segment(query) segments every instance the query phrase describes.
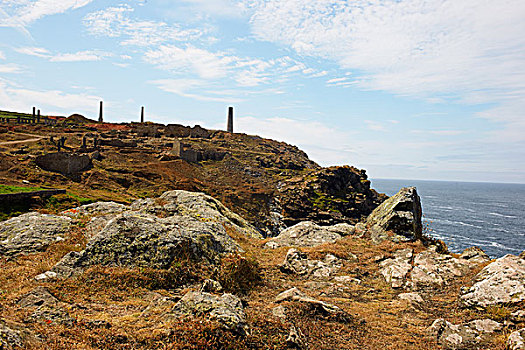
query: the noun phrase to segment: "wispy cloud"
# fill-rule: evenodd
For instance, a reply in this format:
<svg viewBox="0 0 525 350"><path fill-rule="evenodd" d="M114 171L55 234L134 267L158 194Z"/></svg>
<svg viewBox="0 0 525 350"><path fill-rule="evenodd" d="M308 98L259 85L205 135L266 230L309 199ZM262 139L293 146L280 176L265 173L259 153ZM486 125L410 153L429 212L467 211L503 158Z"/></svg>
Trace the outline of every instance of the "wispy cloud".
<svg viewBox="0 0 525 350"><path fill-rule="evenodd" d="M148 81L162 90L176 95L201 101L219 102L226 103L237 103L242 101L240 99L228 96L224 97L211 96L203 94L201 91L197 92L194 90L199 90L208 85L207 81L195 79L161 79L157 80Z"/></svg>
<svg viewBox="0 0 525 350"><path fill-rule="evenodd" d="M442 102L452 99L472 104L499 103L501 108L488 110L480 115L486 118L517 127L525 139L525 127L515 122L521 101L525 100L525 20L525 4L522 0L490 1L465 0L461 1L439 0L435 1L417 0L363 0L347 1L327 0L307 2L300 0L252 0L244 2L252 9L251 28L257 39L286 45L300 54L324 58L336 61L342 69L351 69L361 72L355 83L363 89L380 90Z"/></svg>
<svg viewBox="0 0 525 350"><path fill-rule="evenodd" d="M0 26L9 27L24 27L32 23L37 20L49 15L61 14L69 10L77 9L86 6L94 0L62 0L58 1L52 0L38 0L34 1L24 0L17 0L15 1L5 0L0 3L0 9L4 11L4 16L0 18Z"/></svg>
<svg viewBox="0 0 525 350"><path fill-rule="evenodd" d="M127 6L114 7L88 14L84 19L84 24L90 34L100 36L120 38L122 45L149 46L153 46L165 43L194 40L199 38L205 33L204 29L193 28L189 29L184 29L177 25L169 25L163 21L145 20L132 18L131 15L134 11L133 7Z"/></svg>
<svg viewBox="0 0 525 350"><path fill-rule="evenodd" d="M0 73L19 73L23 71L22 67L20 65L12 63L7 63L9 64L0 64Z"/></svg>
<svg viewBox="0 0 525 350"><path fill-rule="evenodd" d="M44 48L34 47L23 47L14 49L17 52L28 55L47 59L52 62L77 62L98 61L113 56L113 54L108 52L97 50L89 50L81 51L73 53L62 53L54 54Z"/></svg>

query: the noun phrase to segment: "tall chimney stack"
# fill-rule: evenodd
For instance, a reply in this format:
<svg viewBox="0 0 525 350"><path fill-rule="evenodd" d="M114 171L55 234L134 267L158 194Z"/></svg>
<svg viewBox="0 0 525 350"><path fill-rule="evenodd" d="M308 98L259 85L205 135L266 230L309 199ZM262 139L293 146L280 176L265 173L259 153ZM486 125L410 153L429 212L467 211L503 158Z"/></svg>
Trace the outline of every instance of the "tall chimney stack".
<svg viewBox="0 0 525 350"><path fill-rule="evenodd" d="M144 111L145 109L143 105L141 108L141 123L144 123L145 122L145 118Z"/></svg>
<svg viewBox="0 0 525 350"><path fill-rule="evenodd" d="M233 107L229 107L228 110L228 115L227 130L228 132L233 133Z"/></svg>
<svg viewBox="0 0 525 350"><path fill-rule="evenodd" d="M100 101L99 119L98 120L99 122L103 122L103 101Z"/></svg>

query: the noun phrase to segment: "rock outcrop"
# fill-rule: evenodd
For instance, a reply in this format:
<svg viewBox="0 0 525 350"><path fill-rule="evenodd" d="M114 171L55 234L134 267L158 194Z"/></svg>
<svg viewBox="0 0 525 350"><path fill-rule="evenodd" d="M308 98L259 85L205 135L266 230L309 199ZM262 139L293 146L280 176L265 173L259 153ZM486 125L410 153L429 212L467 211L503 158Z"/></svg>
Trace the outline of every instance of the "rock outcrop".
<svg viewBox="0 0 525 350"><path fill-rule="evenodd" d="M131 204L131 209L142 212L159 216L164 216L183 215L193 217L202 221L215 222L232 226L240 233L252 236L257 238L261 238L260 233L242 217L234 213L228 209L220 202L212 197L200 192L192 192L181 190L176 190L163 193L158 199L152 199L138 200Z"/></svg>
<svg viewBox="0 0 525 350"><path fill-rule="evenodd" d="M218 296L209 293L201 292L189 292L182 298L166 316L167 317L204 316L203 315L207 316L212 320L217 322L225 328L236 332L243 335L248 333L249 328L246 322L246 317L242 302L237 296L230 294L225 294Z"/></svg>
<svg viewBox="0 0 525 350"><path fill-rule="evenodd" d="M457 325L451 323L443 319L436 319L428 329L429 333L437 339L438 343L442 345L447 349L462 349L469 348L483 340L484 338L493 333L502 329L502 325L499 323L489 319L471 321L469 323Z"/></svg>
<svg viewBox="0 0 525 350"><path fill-rule="evenodd" d="M52 243L63 240L71 224L71 219L67 217L35 213L27 213L0 223L0 255L5 256L14 256L21 254L43 251Z"/></svg>
<svg viewBox="0 0 525 350"><path fill-rule="evenodd" d="M287 180L280 184L277 197L282 207L283 220L286 226L291 226L303 221L312 221L324 225L332 225L338 223L344 223L355 224L370 214L386 197L370 188L370 183L364 170L360 170L356 168L347 166L339 166L320 169L303 176L297 177Z"/></svg>
<svg viewBox="0 0 525 350"><path fill-rule="evenodd" d="M346 235L352 234L354 231L354 227L348 224L338 224L331 226L321 226L309 221L305 221L288 228L281 232L278 236L273 238L266 243L266 247L272 248L285 247L311 247L326 243L332 243Z"/></svg>
<svg viewBox="0 0 525 350"><path fill-rule="evenodd" d="M525 261L519 257L509 254L487 265L474 279L472 287L466 289L460 298L463 304L467 306L473 306L486 307L492 305L497 305L517 303L525 300Z"/></svg>
<svg viewBox="0 0 525 350"><path fill-rule="evenodd" d="M454 257L451 255L438 253L433 249L429 249L413 256L412 249L407 248L395 252L393 257L380 262L381 267L380 272L388 283L394 288L404 288L416 290L440 288L450 283L453 279L464 276L473 268L479 265L474 261Z"/></svg>
<svg viewBox="0 0 525 350"><path fill-rule="evenodd" d="M393 234L392 239L399 241L414 241L422 238L422 224L421 220L422 214L422 209L420 199L414 186L402 189L395 195L386 200L369 215L366 221L366 226L371 238L375 242L380 242L390 237L389 232Z"/></svg>
<svg viewBox="0 0 525 350"><path fill-rule="evenodd" d="M216 222L203 222L192 217L179 215L162 218L147 214L134 212L127 212L119 215L106 224L102 231L91 238L85 250L78 253L72 252L65 256L52 270L60 277L68 277L77 273L90 266L97 265L110 266L145 267L160 269L167 269L178 259L189 258L213 263L218 261L220 254L239 251L239 246L227 234L223 226Z"/></svg>

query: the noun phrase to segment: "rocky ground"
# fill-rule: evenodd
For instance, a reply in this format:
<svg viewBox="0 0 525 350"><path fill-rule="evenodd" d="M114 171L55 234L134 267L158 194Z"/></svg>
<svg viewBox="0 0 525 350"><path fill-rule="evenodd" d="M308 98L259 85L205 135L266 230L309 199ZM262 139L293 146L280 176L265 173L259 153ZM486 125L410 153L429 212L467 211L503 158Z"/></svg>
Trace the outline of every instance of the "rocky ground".
<svg viewBox="0 0 525 350"><path fill-rule="evenodd" d="M201 193L178 190L166 192L157 198L139 199L125 205L112 202L100 202L70 209L53 215L36 213L25 214L0 223L0 349L401 349L525 349L525 254L492 260L481 249L471 248L460 254L449 254L444 244L427 238L422 230L419 198L414 188L406 188L377 207L368 218L354 225L347 223L321 226L311 221L302 221L281 231L276 237L264 239L253 225L212 197Z"/></svg>

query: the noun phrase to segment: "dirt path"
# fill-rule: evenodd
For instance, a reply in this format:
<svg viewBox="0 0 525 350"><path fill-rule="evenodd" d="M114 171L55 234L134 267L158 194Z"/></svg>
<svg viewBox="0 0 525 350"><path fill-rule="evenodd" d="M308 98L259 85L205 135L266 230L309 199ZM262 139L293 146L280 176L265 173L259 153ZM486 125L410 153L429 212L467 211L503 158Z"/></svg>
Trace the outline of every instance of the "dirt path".
<svg viewBox="0 0 525 350"><path fill-rule="evenodd" d="M21 140L10 141L0 142L0 145L11 145L16 144L33 142L37 142L47 137L40 135L29 134L23 133L18 133L16 134L29 136L33 137L33 138Z"/></svg>

